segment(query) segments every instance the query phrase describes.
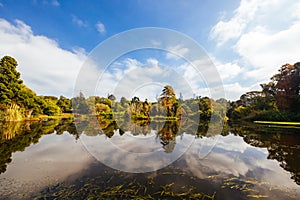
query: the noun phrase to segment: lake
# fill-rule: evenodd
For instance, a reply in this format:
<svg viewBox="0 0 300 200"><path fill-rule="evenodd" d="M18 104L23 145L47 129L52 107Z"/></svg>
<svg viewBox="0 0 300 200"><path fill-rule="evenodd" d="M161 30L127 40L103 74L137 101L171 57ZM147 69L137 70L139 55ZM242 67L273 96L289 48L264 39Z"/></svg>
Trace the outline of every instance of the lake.
<svg viewBox="0 0 300 200"><path fill-rule="evenodd" d="M177 199L300 199L300 127L280 127L248 123L225 125L221 132L215 131L214 127L188 121L150 122L144 121L132 122L105 120L97 124L92 120L74 122L69 119L62 120L50 120L39 122L13 122L0 124L0 199L7 199Z"/></svg>

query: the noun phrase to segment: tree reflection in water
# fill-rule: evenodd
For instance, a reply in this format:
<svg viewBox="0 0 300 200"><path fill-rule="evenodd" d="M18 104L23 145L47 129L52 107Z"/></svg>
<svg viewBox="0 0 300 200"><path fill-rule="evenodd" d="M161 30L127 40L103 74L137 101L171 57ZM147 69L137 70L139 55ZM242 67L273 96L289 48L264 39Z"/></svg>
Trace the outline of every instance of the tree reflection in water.
<svg viewBox="0 0 300 200"><path fill-rule="evenodd" d="M178 132L179 126L178 121L167 121L161 129L159 130L157 135L160 139L164 149L166 153L171 153L174 149L176 144L176 140L175 138Z"/></svg>
<svg viewBox="0 0 300 200"><path fill-rule="evenodd" d="M0 145L0 173L6 172L7 164L11 162L12 153L19 151L24 151L26 147L30 146L32 144L38 143L40 138L44 135L53 133L56 131L57 134L61 134L65 131L78 138L76 128L72 122L72 120L47 120L49 121L37 122L12 122L0 123L0 138L1 136Z"/></svg>
<svg viewBox="0 0 300 200"><path fill-rule="evenodd" d="M253 146L263 148L267 148L268 152L269 152L268 159L273 159L277 160L280 164L280 166L291 173L291 178L300 186L300 142L299 127L285 128L281 127L271 127L268 125L257 125L252 123L250 124L233 124L231 129L232 133L236 134L244 138L245 142Z"/></svg>
<svg viewBox="0 0 300 200"><path fill-rule="evenodd" d="M83 121L75 125L71 119L65 119L61 120L51 120L40 122L23 122L25 123L16 122L0 123L0 133L1 137L0 144L0 169L1 173L5 172L7 164L11 162L12 153L18 151L24 151L26 147L38 142L42 135L55 133L59 135L66 131L77 139L84 133L86 136L94 136L104 134L110 139L116 133L123 135L126 131L135 136L140 134L145 135L150 134L151 131L154 130L165 152L170 153L174 150L176 143L176 136L181 135L184 133L195 135L195 137L201 137L206 136L208 124L203 122L197 125L192 121L171 121L161 122L137 121L129 123L125 121L118 121L118 124L114 119L99 120L99 124L92 124L92 121ZM279 162L281 167L290 172L295 182L300 186L300 135L296 132L300 130L296 128L291 129L275 128L259 125L252 124L235 124L229 127L226 124L221 135L226 135L230 133L243 137L245 142L253 146L263 148L267 148L269 153L268 159L274 159Z"/></svg>
<svg viewBox="0 0 300 200"><path fill-rule="evenodd" d="M165 153L172 153L176 145L176 139L181 138L177 136L191 135L194 139L204 137L208 138L212 135L207 135L208 123L202 121L198 124L191 120L165 121L167 122L154 121L150 123L149 121L132 121L107 119L103 120L99 120L97 124L91 120L82 121L79 123L70 119L64 119L62 120L51 120L39 122L9 123L0 123L0 169L1 173L5 172L8 164L12 161L12 153L19 151L24 151L26 147L39 142L40 138L44 135L55 133L60 135L66 132L74 136L75 140L79 139L82 134L89 137L104 135L109 139L117 134L121 136L126 132L130 134L134 137L145 137L154 132L159 143ZM251 124L234 124L230 126L226 123L221 135L225 136L231 134L242 137L244 141L254 147L265 148L268 150L268 159L277 160L282 168L290 173L293 180L300 186L300 135L296 133L300 130L296 127L292 128L280 128ZM162 175L172 173L176 174L176 177L188 178L184 175L179 175L185 171L179 168L174 171L169 171L172 167L165 170L161 171ZM165 184L170 188L164 188L161 192L169 191L171 196L171 190L174 186L169 183ZM207 189L208 194L212 195L214 190ZM198 192L197 194L203 197L206 194ZM162 182L158 176L154 181ZM182 193L177 193L184 195L186 190L182 189ZM128 182L128 187L132 184L134 183ZM121 176L127 177L128 173ZM227 179L234 183L233 179ZM214 124L209 125L214 127ZM247 179L245 183L249 182Z"/></svg>

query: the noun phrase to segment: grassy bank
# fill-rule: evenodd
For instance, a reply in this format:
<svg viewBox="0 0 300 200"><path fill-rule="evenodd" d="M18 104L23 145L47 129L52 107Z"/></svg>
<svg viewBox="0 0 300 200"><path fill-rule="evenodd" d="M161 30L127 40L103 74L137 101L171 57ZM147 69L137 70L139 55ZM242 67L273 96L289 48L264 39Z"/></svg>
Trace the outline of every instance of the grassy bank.
<svg viewBox="0 0 300 200"><path fill-rule="evenodd" d="M293 125L294 126L300 126L300 122L286 122L270 121L254 121L254 123L261 124L277 125L280 125L285 126L285 125L289 126Z"/></svg>
<svg viewBox="0 0 300 200"><path fill-rule="evenodd" d="M47 119L66 119L75 117L72 115L74 114L68 113L64 113L60 115L51 116L45 115L40 115L28 118L24 118L24 121L39 121Z"/></svg>

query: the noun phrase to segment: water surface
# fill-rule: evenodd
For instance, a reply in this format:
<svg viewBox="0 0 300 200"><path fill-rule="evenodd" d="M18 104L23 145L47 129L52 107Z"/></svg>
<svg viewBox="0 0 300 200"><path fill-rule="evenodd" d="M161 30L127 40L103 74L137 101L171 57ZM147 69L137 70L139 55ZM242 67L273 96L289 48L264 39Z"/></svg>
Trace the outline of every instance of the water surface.
<svg viewBox="0 0 300 200"><path fill-rule="evenodd" d="M87 121L75 125L71 120L52 120L43 122L7 123L1 123L0 160L0 199L7 199L53 199L57 198L62 199L166 199L170 198L177 199L251 199L255 198L274 199L300 199L300 136L297 127L287 128L271 127L252 124L226 125L222 133L207 135L207 128L204 124L198 125L188 121L183 123L178 122L134 123L117 123L113 121L103 121L98 129ZM126 169L137 173L130 173L119 169ZM113 164L114 169L107 166ZM145 156L135 157L140 154ZM124 154L123 151L131 153Z"/></svg>

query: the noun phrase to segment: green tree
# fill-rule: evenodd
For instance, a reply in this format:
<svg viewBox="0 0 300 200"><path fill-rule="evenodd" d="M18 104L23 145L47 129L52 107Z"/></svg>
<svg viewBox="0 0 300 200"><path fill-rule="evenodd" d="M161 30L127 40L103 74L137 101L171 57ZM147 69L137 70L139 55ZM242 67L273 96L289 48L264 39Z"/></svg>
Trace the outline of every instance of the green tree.
<svg viewBox="0 0 300 200"><path fill-rule="evenodd" d="M25 86L20 78L20 74L17 70L17 61L13 58L9 56L5 56L1 59L0 64L0 103L2 108L2 113L10 115L8 112L13 112L18 113L18 116L23 115L21 116L31 117L32 113L35 114L41 113L42 111L39 97L32 90ZM9 120L14 120L13 118ZM20 117L17 118L20 119Z"/></svg>
<svg viewBox="0 0 300 200"><path fill-rule="evenodd" d="M121 105L121 106L125 108L126 107L128 107L128 101L125 97L121 97L120 101Z"/></svg>
<svg viewBox="0 0 300 200"><path fill-rule="evenodd" d="M57 102L57 106L59 106L61 110L61 112L66 113L71 113L72 111L72 101L69 99L63 96L60 96L60 97Z"/></svg>
<svg viewBox="0 0 300 200"><path fill-rule="evenodd" d="M13 58L9 56L5 56L1 59L0 64L0 102L7 104L10 104L17 101L17 95L22 88L23 87L22 83L24 82L20 79L20 74L17 70L16 68L18 64L17 65L17 61Z"/></svg>
<svg viewBox="0 0 300 200"><path fill-rule="evenodd" d="M45 103L43 110L43 113L50 116L60 115L61 114L61 110L59 106L57 105L58 99L56 97L50 96L46 96L44 97Z"/></svg>
<svg viewBox="0 0 300 200"><path fill-rule="evenodd" d="M107 98L102 97L100 98L98 99L100 100L96 100L96 103L99 103L104 104L110 107L111 109L112 105L112 101L111 100Z"/></svg>

